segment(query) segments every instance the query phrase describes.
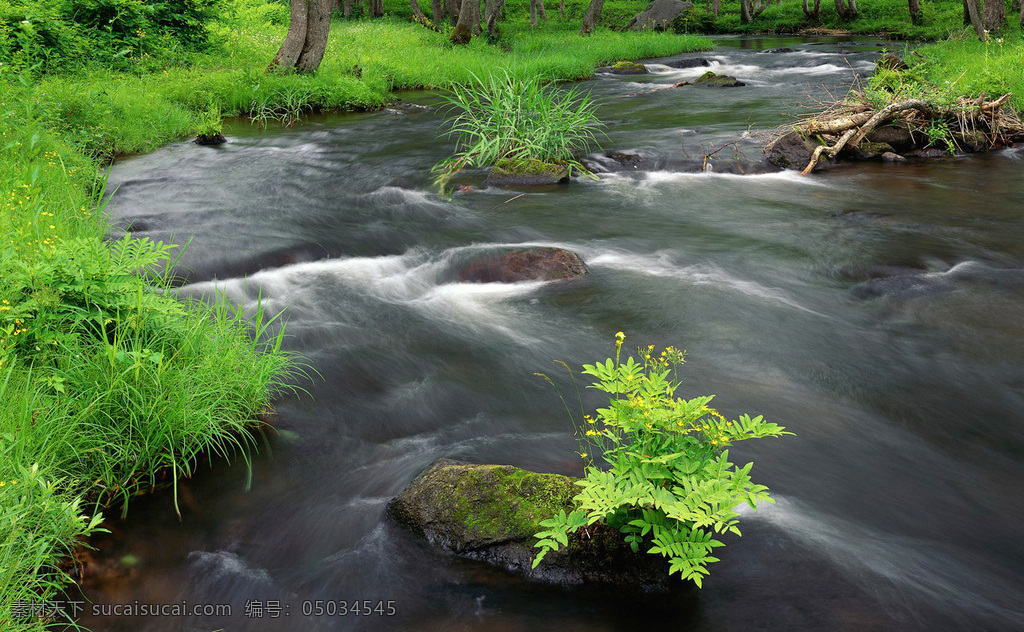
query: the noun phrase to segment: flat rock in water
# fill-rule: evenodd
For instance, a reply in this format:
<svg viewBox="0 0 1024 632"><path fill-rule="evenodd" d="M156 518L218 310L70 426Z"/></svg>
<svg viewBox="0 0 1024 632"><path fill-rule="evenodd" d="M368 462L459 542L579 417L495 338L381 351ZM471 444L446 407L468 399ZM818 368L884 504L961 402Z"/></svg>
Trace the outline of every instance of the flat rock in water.
<svg viewBox="0 0 1024 632"><path fill-rule="evenodd" d="M664 65L672 68L681 69L710 66L710 62L708 59L701 57L690 58L677 60L671 60L664 63Z"/></svg>
<svg viewBox="0 0 1024 632"><path fill-rule="evenodd" d="M682 13L693 9L693 3L689 1L677 0L654 0L648 4L642 12L630 20L625 29L636 31L652 30L657 31L667 30Z"/></svg>
<svg viewBox="0 0 1024 632"><path fill-rule="evenodd" d="M508 187L532 187L569 183L569 172L564 166L551 164L536 160L527 160L517 163L506 161L500 162L493 167L485 180L485 186Z"/></svg>
<svg viewBox="0 0 1024 632"><path fill-rule="evenodd" d="M553 247L536 247L508 251L474 263L458 272L458 281L484 283L493 282L510 283L539 280L547 281L576 278L587 274L588 270L582 259L575 252Z"/></svg>
<svg viewBox="0 0 1024 632"><path fill-rule="evenodd" d="M585 539L576 534L570 535L569 546L548 554L535 570L531 562L536 552L534 533L541 531L540 521L552 517L561 510L571 511L573 497L578 491L572 478L555 474L537 473L506 465L475 465L443 458L434 462L388 505L388 515L397 523L436 547L463 557L479 560L535 580L562 585L600 584L660 593L681 582L669 578L665 558L631 551L619 532L603 528L593 528Z"/></svg>
<svg viewBox="0 0 1024 632"><path fill-rule="evenodd" d="M694 81L694 85L705 87L738 87L746 85L733 76L723 75L719 75L711 71L707 71L699 78Z"/></svg>

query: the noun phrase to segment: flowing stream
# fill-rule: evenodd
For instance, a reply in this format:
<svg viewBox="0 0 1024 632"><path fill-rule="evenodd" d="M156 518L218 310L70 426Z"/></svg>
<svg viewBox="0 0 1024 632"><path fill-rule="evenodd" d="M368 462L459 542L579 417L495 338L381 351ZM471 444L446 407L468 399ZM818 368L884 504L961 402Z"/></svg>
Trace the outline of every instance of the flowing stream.
<svg viewBox="0 0 1024 632"><path fill-rule="evenodd" d="M244 122L229 126L229 143L215 149L183 142L119 162L111 171L109 211L117 224L145 237L191 243L182 260L188 295L209 297L217 290L250 307L260 302L287 323L288 347L306 357L314 377L278 403L276 429L251 465L216 463L179 488L180 523L168 492L134 500L127 520L112 520L112 536L97 539L96 574L85 581L86 611L79 621L96 632L346 630L482 631L1015 630L1024 622L1024 319L1024 150L893 165L861 162L802 178L794 172L751 175L654 171L601 174L600 179L525 193L479 188L445 199L431 191L429 168L451 151L435 94L419 92L379 112L316 117L294 128L258 130ZM441 456L578 475L583 469L559 395L534 373L549 373L571 402L576 396L558 360L574 367L610 356L618 330L627 332L626 347L674 345L687 350L683 394L715 394L724 414L763 414L797 436L737 445L733 461L755 461L754 479L769 486L778 504L744 516L742 539L729 540L703 589L652 598L539 585L435 551L384 520L385 505L424 467ZM715 169L761 154L755 133L789 121L796 104L824 100L871 70L881 44L834 39L721 38L707 68L674 69L653 59L649 76L598 75L582 84L600 100L606 149L635 151L660 162L702 156L743 137L711 158ZM457 269L491 250L520 245L554 245L577 251L591 267L586 279L562 283L473 284L457 282ZM158 616L124 614L123 606L140 604L229 605L232 614ZM707 69L736 76L748 85L729 89L683 88L627 97L697 77ZM341 614L340 600L391 604L395 614Z"/></svg>

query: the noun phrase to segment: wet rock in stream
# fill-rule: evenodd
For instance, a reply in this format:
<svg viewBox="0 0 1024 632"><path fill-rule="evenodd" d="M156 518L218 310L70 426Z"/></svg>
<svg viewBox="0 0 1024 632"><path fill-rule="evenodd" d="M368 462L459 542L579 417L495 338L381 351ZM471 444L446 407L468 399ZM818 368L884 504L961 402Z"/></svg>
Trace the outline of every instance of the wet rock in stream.
<svg viewBox="0 0 1024 632"><path fill-rule="evenodd" d="M588 270L582 258L574 252L554 247L535 247L508 251L479 260L458 271L458 281L463 282L486 283L494 282L509 283L528 281L548 281L577 278L587 274Z"/></svg>
<svg viewBox="0 0 1024 632"><path fill-rule="evenodd" d="M478 465L442 458L434 462L388 505L388 514L392 520L438 548L466 558L478 560L537 581L563 585L611 585L648 592L660 592L682 583L678 578L668 578L666 561L659 556L633 553L618 531L593 527L586 536L570 535L569 546L548 554L537 568L531 568L535 552L533 534L543 529L539 523L561 510L570 511L577 490L571 477L533 472L506 465Z"/></svg>

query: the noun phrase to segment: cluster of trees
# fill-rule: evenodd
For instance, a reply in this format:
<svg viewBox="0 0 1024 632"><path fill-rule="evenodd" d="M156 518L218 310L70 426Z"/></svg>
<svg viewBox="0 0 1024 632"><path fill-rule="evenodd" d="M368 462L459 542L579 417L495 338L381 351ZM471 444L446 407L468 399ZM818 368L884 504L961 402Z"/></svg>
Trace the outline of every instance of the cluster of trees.
<svg viewBox="0 0 1024 632"><path fill-rule="evenodd" d="M315 72L322 60L328 39L330 16L333 10L341 9L346 17L350 15L357 0L289 0L290 10L289 30L284 42L269 66L268 71L293 71L302 73ZM414 19L428 28L438 29L437 25L447 22L454 26L450 38L453 43L466 44L476 35L485 32L492 37L498 36L498 20L505 11L505 0L431 0L432 20L427 18L416 0L410 0ZM604 0L590 0L581 25L580 34L590 34L600 19ZM538 19L547 19L547 14L543 0L529 0L530 22L535 25ZM366 16L375 17L383 16L383 0L366 0ZM559 11L564 18L564 0L560 0Z"/></svg>
<svg viewBox="0 0 1024 632"><path fill-rule="evenodd" d="M331 11L342 10L346 17L351 15L355 4L365 0L290 0L290 18L288 36L267 70L313 72L318 68L326 49ZM413 18L428 28L439 30L438 25L447 23L453 26L450 37L454 44L467 44L474 35L486 32L491 38L498 36L498 20L505 12L505 0L430 0L432 16L428 18L421 9L417 0L410 0ZM1021 0L963 0L964 25L971 25L982 40L1000 31L1007 23L1007 1L1012 13L1020 15L1020 22L1024 26L1024 8ZM778 4L783 0L739 0L741 21L749 24L774 2ZM601 18L604 0L590 0L581 24L580 35L590 34ZM856 0L833 0L837 14L844 22L856 19L860 15ZM547 17L543 0L529 0L530 19L533 25ZM801 0L804 13L809 20L818 20L821 15L821 0ZM921 0L907 0L910 18L916 25L922 21ZM366 16L375 17L383 16L383 0L366 0ZM706 10L716 16L720 13L721 0L705 0ZM564 19L565 0L560 0L559 11Z"/></svg>

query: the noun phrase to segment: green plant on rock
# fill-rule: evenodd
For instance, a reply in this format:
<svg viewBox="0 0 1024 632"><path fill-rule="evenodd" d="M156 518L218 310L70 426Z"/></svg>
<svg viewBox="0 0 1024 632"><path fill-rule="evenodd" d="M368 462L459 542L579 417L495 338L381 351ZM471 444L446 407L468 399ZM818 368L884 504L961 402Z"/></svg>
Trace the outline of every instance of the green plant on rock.
<svg viewBox="0 0 1024 632"><path fill-rule="evenodd" d="M465 87L454 87L446 99L454 115L450 122L451 134L458 137L456 153L435 166L436 182L442 189L447 181L463 168L486 167L501 163L513 167L535 161L586 171L577 157L595 143L603 125L596 116L597 105L591 96L574 87L564 91L542 83L540 77L523 80L504 73L482 79L474 75L472 84Z"/></svg>
<svg viewBox="0 0 1024 632"><path fill-rule="evenodd" d="M619 361L624 335L618 332L615 358L583 367L583 373L597 378L590 387L610 394L609 407L596 409L596 416L585 416L577 428L581 457L591 460L584 478L576 483L582 490L574 498L576 509L541 522L546 529L536 534L539 551L533 562L535 568L549 552L567 546L569 533L599 523L619 529L634 552L645 546L648 552L668 558L670 575L676 573L700 587L708 564L719 560L711 552L724 544L714 536L727 532L739 535L737 507L744 503L756 509L758 503L772 501L765 486L754 483L749 476L753 463L740 467L730 462L728 448L736 441L789 434L779 425L745 415L730 421L709 406L713 395L686 400L675 395L679 385L675 372L684 359L683 353L669 346L657 356L653 346L639 349L642 360ZM591 451L601 456L607 467L599 467L591 457Z"/></svg>

